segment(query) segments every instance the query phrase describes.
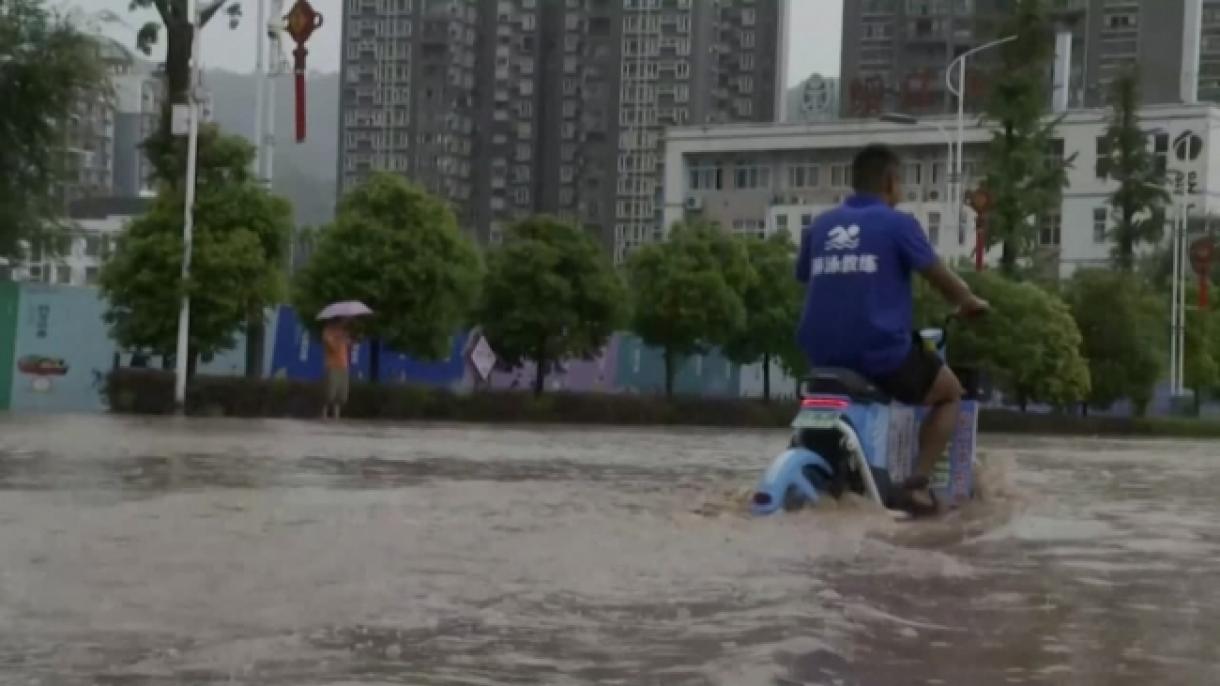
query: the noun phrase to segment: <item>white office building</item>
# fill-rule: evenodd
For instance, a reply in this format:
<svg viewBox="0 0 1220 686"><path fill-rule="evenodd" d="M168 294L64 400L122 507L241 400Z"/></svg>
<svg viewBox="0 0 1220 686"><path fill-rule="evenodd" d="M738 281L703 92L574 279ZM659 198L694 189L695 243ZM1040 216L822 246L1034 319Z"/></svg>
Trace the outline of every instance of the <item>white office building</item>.
<svg viewBox="0 0 1220 686"><path fill-rule="evenodd" d="M900 207L919 218L942 257L968 259L974 251L974 213L963 207L960 226L954 226L949 197L948 139L955 136L956 122L950 117L903 124L869 120L849 120L794 124L741 124L672 128L665 137L663 192L663 226L701 214L738 233L764 235L786 229L794 238L812 217L836 205L851 193L850 165L855 152L871 142L892 145L904 159L905 200ZM1057 131L1059 136L1052 152L1073 159L1059 212L1038 219L1039 254L1064 277L1080 266L1106 265L1111 251L1105 236L1112 223L1108 201L1116 183L1099 174L1097 165L1109 112L1104 109L1069 111ZM1150 106L1141 111L1142 125L1150 132L1148 144L1174 177L1180 172L1191 217L1220 214L1220 109L1208 104ZM974 188L980 180L982 157L992 132L971 120L964 129L964 188ZM987 258L997 260L999 251L992 249Z"/></svg>

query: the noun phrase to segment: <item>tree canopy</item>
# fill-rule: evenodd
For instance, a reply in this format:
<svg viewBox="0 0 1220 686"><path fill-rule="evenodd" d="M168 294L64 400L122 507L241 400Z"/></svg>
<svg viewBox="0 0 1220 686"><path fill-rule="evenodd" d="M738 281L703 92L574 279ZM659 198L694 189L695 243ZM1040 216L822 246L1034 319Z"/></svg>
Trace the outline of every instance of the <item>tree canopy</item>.
<svg viewBox="0 0 1220 686"><path fill-rule="evenodd" d="M1052 32L1043 0L1017 0L999 35L1016 35L1017 39L999 47L1000 57L985 106L984 118L996 128L984 159L984 183L992 199L988 214L987 245L1001 244L1003 248L1001 263L1005 274L1015 274L1019 258L1029 255L1037 240L1037 221L1045 221L1058 211L1062 188L1067 184L1066 170L1073 158L1063 159L1061 143L1054 141L1058 119L1048 120L1045 116L1047 101L1046 79L1054 48Z"/></svg>
<svg viewBox="0 0 1220 686"><path fill-rule="evenodd" d="M1082 352L1088 361L1091 383L1088 403L1103 410L1122 398L1131 399L1137 414L1143 414L1153 395L1154 388L1162 372L1165 346L1165 309L1149 288L1131 275L1102 270L1084 270L1077 273L1067 285L1065 295L1082 337Z"/></svg>
<svg viewBox="0 0 1220 686"><path fill-rule="evenodd" d="M546 375L555 362L573 358L591 358L599 352L625 318L625 290L607 255L590 235L578 227L547 216L529 218L508 229L502 245L489 250L481 300L475 317L503 364L514 367L529 359L536 365L534 393L543 393Z"/></svg>
<svg viewBox="0 0 1220 686"><path fill-rule="evenodd" d="M1055 295L1032 283L1018 283L992 271L963 275L977 294L990 302L992 311L977 320L956 325L950 336L949 353L952 362L979 365L1008 397L1024 407L1028 402L1042 402L1061 407L1084 400L1090 392L1089 367L1081 353L1082 337L1066 303Z"/></svg>
<svg viewBox="0 0 1220 686"><path fill-rule="evenodd" d="M250 314L278 302L283 295L283 260L291 225L291 206L244 176L253 152L243 140L218 134L207 143L228 152L220 156L201 152L201 182L197 190L190 279L184 284L181 279L183 195L166 187L149 212L132 221L119 238L115 253L102 269L99 287L108 304L106 319L116 340L124 347L146 350L169 356L175 351L178 307L184 291L191 297L190 361L232 348L235 334L246 326Z"/></svg>
<svg viewBox="0 0 1220 686"><path fill-rule="evenodd" d="M335 222L319 231L311 258L297 275L293 301L305 322L331 302L356 299L366 303L376 314L367 320L365 332L400 352L426 359L440 359L448 355L452 336L468 323L479 294L482 265L474 245L461 231L447 203L393 174L377 173L346 194L340 202Z"/></svg>
<svg viewBox="0 0 1220 686"><path fill-rule="evenodd" d="M1106 154L1098 159L1098 170L1120 184L1110 198L1114 224L1108 236L1113 243L1113 257L1116 268L1130 273L1135 267L1135 252L1138 245L1156 243L1162 237L1166 205L1171 198L1163 186L1165 182L1165 170L1159 167L1148 145L1148 135L1141 123L1138 110L1141 104L1139 74L1136 67L1130 66L1111 84L1110 103L1111 109L1110 122L1102 142Z"/></svg>
<svg viewBox="0 0 1220 686"><path fill-rule="evenodd" d="M631 293L633 330L648 345L662 349L665 361L667 395L672 395L677 364L686 356L707 351L711 346L724 344L733 338L746 322L746 313L741 294L751 287L755 277L744 245L727 235L715 225L699 223L673 226L668 241L642 246L628 260L628 282Z"/></svg>
<svg viewBox="0 0 1220 686"><path fill-rule="evenodd" d="M67 21L51 14L40 0L8 0L0 5L0 257L16 257L20 242L36 235L62 215L63 206L55 199L56 183L63 178L63 137L66 121L83 107L106 96L104 67L99 55L97 42Z"/></svg>
<svg viewBox="0 0 1220 686"><path fill-rule="evenodd" d="M761 362L763 371L763 400L770 400L770 373L772 360L780 360L786 370L798 377L804 369L804 357L797 345L795 332L803 301L804 290L794 277L795 246L787 233L779 233L764 239L750 238L744 240L747 258L756 275L740 295L745 309L744 324L726 342L724 352L727 358L734 363L745 365Z"/></svg>

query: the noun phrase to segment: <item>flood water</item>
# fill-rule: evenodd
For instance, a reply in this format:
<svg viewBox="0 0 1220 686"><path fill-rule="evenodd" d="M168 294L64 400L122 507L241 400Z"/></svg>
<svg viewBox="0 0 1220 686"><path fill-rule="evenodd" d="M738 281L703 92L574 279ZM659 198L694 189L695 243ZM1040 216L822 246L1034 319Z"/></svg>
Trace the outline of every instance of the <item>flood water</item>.
<svg viewBox="0 0 1220 686"><path fill-rule="evenodd" d="M447 427L403 428L358 424L12 417L0 419L0 683L34 685L339 684L484 685L1100 684L1216 684L1220 675L1220 445L1204 443L983 437L985 500L937 522L894 523L857 502L760 521L746 517L744 498L785 437L782 432L636 431Z"/></svg>

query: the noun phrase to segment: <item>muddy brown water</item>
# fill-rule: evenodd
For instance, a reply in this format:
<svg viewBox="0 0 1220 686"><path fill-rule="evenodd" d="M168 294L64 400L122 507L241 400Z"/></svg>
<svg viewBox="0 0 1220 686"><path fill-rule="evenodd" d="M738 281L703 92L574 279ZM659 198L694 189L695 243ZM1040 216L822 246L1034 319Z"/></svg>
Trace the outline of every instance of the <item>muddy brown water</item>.
<svg viewBox="0 0 1220 686"><path fill-rule="evenodd" d="M0 419L0 684L147 686L208 684L631 685L958 684L1217 684L1220 676L1220 444L983 437L985 499L941 521L898 525L857 502L761 521L744 515L744 496L785 437L778 432L644 431L539 428L328 426L307 423L151 420L102 417L10 417Z"/></svg>

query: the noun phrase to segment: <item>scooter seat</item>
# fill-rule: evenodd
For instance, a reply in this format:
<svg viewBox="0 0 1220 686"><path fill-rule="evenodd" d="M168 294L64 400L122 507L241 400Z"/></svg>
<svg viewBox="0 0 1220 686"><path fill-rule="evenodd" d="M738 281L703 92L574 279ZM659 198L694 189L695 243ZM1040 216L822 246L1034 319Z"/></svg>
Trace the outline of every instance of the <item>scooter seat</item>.
<svg viewBox="0 0 1220 686"><path fill-rule="evenodd" d="M814 368L804 386L804 395L839 395L848 397L854 401L881 404L890 404L891 398L863 376L851 370L843 368Z"/></svg>

